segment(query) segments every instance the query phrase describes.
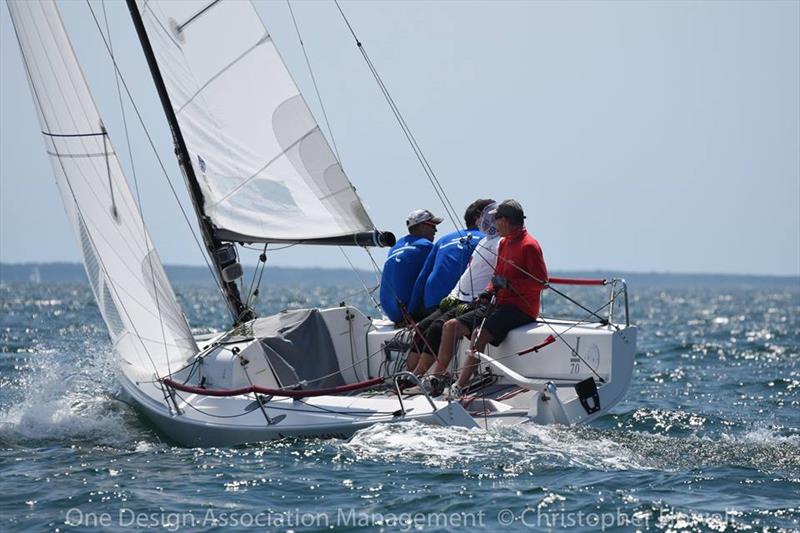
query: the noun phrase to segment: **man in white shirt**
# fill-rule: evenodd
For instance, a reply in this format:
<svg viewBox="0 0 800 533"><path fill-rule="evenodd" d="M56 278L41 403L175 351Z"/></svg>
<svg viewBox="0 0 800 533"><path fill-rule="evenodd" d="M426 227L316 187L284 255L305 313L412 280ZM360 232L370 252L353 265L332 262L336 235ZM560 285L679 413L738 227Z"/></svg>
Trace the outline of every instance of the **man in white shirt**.
<svg viewBox="0 0 800 533"><path fill-rule="evenodd" d="M456 285L447 297L442 300L438 309L417 324L412 347L407 358L407 369L419 377L423 376L436 360L444 323L472 309L478 296L482 292L493 276L500 237L495 226L494 216L490 212L497 206L496 202L484 207L478 221L478 227L484 235L476 246L469 264ZM411 382L405 381L410 386Z"/></svg>

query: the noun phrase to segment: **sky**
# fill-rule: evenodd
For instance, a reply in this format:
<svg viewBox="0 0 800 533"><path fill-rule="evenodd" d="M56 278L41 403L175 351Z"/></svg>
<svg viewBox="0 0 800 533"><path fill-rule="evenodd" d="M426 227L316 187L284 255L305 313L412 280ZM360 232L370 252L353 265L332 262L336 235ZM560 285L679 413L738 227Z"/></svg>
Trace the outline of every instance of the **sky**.
<svg viewBox="0 0 800 533"><path fill-rule="evenodd" d="M800 275L800 1L620 2L389 2L341 1L341 5L459 213L476 197L515 198L525 207L528 229L541 243L549 269ZM332 2L292 2L344 167L377 226L402 236L407 212L418 207L444 212ZM0 9L0 262L80 261L77 243L70 230L47 158L6 6ZM129 105L127 106L133 157L142 188L144 216L163 261L168 264L205 264ZM62 15L124 169L130 165L112 67L84 1L61 2ZM174 183L182 183L163 114L124 3L108 0L106 6L117 59ZM286 2L258 2L257 8L317 118L322 116ZM287 266L369 266L370 258L361 250L303 246L270 253L268 264ZM387 251L379 248L371 253L379 265ZM180 199L189 210L188 197L181 186ZM454 230L446 220L440 233ZM102 4L91 0L98 15Z"/></svg>

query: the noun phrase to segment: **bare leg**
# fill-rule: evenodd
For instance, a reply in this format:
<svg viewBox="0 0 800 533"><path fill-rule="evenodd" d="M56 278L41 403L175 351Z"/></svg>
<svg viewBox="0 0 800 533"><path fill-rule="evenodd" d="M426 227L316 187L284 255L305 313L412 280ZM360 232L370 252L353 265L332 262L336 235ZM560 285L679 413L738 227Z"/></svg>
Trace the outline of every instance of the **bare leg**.
<svg viewBox="0 0 800 533"><path fill-rule="evenodd" d="M420 360L420 354L411 350L408 354L406 361L406 369L413 372L417 366Z"/></svg>
<svg viewBox="0 0 800 533"><path fill-rule="evenodd" d="M421 353L417 366L413 369L413 373L419 377L424 376L428 370L433 364L437 360L433 355L426 353Z"/></svg>
<svg viewBox="0 0 800 533"><path fill-rule="evenodd" d="M451 319L444 324L442 332L442 337L438 355L433 373L436 375L445 375L453 355L458 340L462 337L468 336L470 332L468 328L456 319Z"/></svg>
<svg viewBox="0 0 800 533"><path fill-rule="evenodd" d="M480 361L478 357L470 353L467 359L460 369L457 384L461 389L467 384L475 371L478 367ZM491 334L487 329L483 328L475 344L475 351L482 352L486 346L493 338Z"/></svg>

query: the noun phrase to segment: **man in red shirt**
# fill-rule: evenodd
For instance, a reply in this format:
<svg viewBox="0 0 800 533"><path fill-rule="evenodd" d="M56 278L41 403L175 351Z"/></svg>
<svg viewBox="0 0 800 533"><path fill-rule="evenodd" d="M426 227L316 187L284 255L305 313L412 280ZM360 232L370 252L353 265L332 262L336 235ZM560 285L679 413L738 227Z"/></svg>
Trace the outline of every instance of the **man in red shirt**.
<svg viewBox="0 0 800 533"><path fill-rule="evenodd" d="M524 211L516 200L506 200L497 206L494 213L498 232L503 237L499 245L495 275L480 298L482 304L472 311L445 323L435 369L427 387L433 395L440 395L446 385L447 370L459 337L469 337L475 329L480 328L480 333L475 343L475 350L482 352L488 343L497 346L504 340L510 330L534 322L538 317L541 293L549 277L540 245L524 228ZM479 362L477 357L471 355L461 368L457 383L450 391L455 396L460 396L461 389L468 383ZM488 305L493 296L496 305Z"/></svg>

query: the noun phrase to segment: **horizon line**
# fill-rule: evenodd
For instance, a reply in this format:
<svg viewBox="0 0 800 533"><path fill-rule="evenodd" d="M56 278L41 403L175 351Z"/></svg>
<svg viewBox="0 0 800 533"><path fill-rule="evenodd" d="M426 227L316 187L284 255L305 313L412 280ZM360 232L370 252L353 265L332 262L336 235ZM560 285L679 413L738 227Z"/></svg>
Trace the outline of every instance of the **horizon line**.
<svg viewBox="0 0 800 533"><path fill-rule="evenodd" d="M759 273L725 272L672 271L662 271L654 270L646 271L604 268L581 269L562 268L564 269L553 269L554 272L583 272L587 273L606 272L618 272L619 274L654 275L723 276L760 277L783 278L797 278L800 282L800 272L789 274ZM83 266L82 262L72 261L30 261L12 262L0 261L0 266L24 266L29 265L33 266L61 264ZM328 266L309 266L275 265L270 268L305 270L313 269L328 270L355 270L363 272L373 272L369 269L360 268L356 269L345 266L334 267ZM207 265L198 265L174 263L165 263L164 267L174 267L206 269Z"/></svg>

